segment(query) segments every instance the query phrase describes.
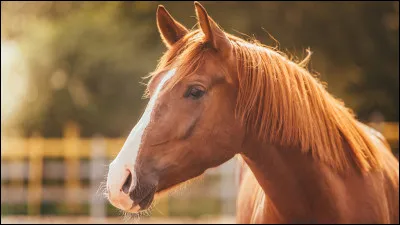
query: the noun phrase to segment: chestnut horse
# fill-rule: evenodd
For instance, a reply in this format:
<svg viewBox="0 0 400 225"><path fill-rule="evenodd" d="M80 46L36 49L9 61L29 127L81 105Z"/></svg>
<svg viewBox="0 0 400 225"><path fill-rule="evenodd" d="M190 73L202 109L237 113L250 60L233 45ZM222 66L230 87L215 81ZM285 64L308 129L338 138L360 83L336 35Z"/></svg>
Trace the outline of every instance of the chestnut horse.
<svg viewBox="0 0 400 225"><path fill-rule="evenodd" d="M323 84L303 67L307 60L296 64L281 53L257 43L251 43L224 32L211 18L200 4L195 1L195 9L200 29L190 31L177 21L160 5L157 11L157 25L163 41L168 49L161 59L148 84L146 92L150 99L144 113L131 132L119 154L110 165L107 181L107 193L109 201L116 207L127 212L138 212L149 208L155 196L204 173L207 169L218 166L237 155L245 162L244 166L249 168L243 177L237 203L237 223L399 223L399 164L382 135L358 121L350 110L341 102L328 93Z"/></svg>

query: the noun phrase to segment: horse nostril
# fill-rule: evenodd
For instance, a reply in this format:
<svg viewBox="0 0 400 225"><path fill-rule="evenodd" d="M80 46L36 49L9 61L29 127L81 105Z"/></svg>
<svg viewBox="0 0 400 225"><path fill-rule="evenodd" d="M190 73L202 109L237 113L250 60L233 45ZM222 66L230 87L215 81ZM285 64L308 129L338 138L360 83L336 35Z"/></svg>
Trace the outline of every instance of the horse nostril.
<svg viewBox="0 0 400 225"><path fill-rule="evenodd" d="M130 187L131 185L132 179L132 175L130 171L129 170L129 174L125 182L122 187L122 191L126 194L130 193L129 192Z"/></svg>

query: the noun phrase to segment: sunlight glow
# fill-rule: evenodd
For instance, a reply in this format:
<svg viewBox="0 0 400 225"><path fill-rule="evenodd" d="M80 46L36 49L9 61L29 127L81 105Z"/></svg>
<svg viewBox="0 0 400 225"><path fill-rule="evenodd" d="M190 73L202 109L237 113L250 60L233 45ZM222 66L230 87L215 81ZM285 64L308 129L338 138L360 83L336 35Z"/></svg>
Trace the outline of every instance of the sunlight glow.
<svg viewBox="0 0 400 225"><path fill-rule="evenodd" d="M2 129L6 122L9 122L15 112L22 101L21 101L27 93L26 92L28 83L27 80L27 71L25 62L22 54L20 49L18 45L15 41L11 41L1 40L1 125Z"/></svg>

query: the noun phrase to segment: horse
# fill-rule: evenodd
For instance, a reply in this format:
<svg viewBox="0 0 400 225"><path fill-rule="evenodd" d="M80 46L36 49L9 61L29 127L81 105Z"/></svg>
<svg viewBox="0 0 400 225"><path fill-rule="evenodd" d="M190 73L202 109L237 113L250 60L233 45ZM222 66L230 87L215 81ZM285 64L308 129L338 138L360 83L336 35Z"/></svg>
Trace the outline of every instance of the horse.
<svg viewBox="0 0 400 225"><path fill-rule="evenodd" d="M150 74L145 93L149 101L142 116L130 133L120 152L109 166L106 189L108 199L112 205L126 212L136 213L149 209L154 199L185 182L202 175L207 169L216 167L236 156L243 160L242 168L243 174L238 195L236 223L399 223L399 164L384 137L378 132L357 120L355 115L340 99L333 97L326 89L326 85L304 67L310 59L310 54L301 62L292 61L283 53L255 41L247 41L226 32L212 19L200 3L194 3L199 28L190 30L174 19L163 6L159 5L156 14L158 31L167 50L161 58L155 70Z"/></svg>

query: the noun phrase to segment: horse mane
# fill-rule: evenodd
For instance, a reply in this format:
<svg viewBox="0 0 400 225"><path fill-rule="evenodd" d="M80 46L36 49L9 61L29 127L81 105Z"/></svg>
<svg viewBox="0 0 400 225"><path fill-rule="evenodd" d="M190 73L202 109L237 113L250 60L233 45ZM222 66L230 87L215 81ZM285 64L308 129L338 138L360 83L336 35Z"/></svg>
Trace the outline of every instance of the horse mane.
<svg viewBox="0 0 400 225"><path fill-rule="evenodd" d="M237 67L238 93L235 114L248 132L252 132L262 141L286 147L299 147L303 153L309 153L315 158L342 172L354 164L361 171L367 171L381 167L377 148L373 143L369 136L360 126L352 111L346 107L342 101L337 99L327 92L324 84L303 67L310 58L310 54L301 63L295 63L279 52L257 42L251 43L230 34L226 34L232 45ZM177 75L167 88L171 88L183 78L192 74L211 56L213 51L203 41L203 35L198 29L188 34L167 51L161 59L156 70L151 76L150 83L161 70L177 67Z"/></svg>

